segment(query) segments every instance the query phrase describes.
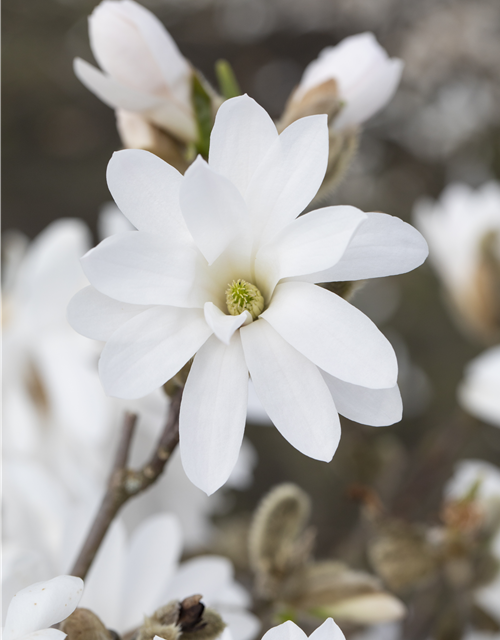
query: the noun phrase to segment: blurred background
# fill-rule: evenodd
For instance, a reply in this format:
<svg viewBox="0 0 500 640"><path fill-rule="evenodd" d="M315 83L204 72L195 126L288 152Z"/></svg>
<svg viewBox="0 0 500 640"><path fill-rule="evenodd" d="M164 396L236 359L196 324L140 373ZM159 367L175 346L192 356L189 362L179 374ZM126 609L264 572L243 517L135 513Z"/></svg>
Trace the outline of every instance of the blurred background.
<svg viewBox="0 0 500 640"><path fill-rule="evenodd" d="M243 91L256 99L277 119L306 65L323 49L352 34L371 30L388 53L405 61L403 81L393 101L364 127L358 154L331 201L395 215L410 223L413 205L422 196L438 197L446 185L457 180L475 187L500 176L500 4L495 0L222 0L143 0L171 32L183 54L213 83L215 61L222 57L231 62ZM443 485L457 459L464 457L500 462L500 429L468 418L457 406L456 392L465 364L485 347L464 338L450 318L437 281L428 264L412 273L370 284L357 295L354 302L376 321L394 344L399 355L405 410L403 423L380 430L343 421L343 438L333 462L327 465L306 458L292 448L275 429L255 426L246 431L259 452L253 487L237 494L236 513L248 513L271 484L293 480L312 495L319 554L341 555L359 566L364 562L344 540L355 525L360 510L353 488L360 483L374 485L395 514L429 522L437 520ZM93 0L3 0L3 229L19 229L32 239L53 220L62 217L82 217L95 234L99 209L109 198L104 172L111 154L121 146L116 130L114 113L80 83L72 73L72 59L77 56L94 63L88 42L87 17L96 4Z"/></svg>

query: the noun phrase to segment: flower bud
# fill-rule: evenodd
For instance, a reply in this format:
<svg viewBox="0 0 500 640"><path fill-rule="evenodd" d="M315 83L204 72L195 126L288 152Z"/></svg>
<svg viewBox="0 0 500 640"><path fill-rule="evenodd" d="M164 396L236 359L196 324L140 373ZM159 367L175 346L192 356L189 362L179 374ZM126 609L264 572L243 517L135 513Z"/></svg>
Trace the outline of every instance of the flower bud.
<svg viewBox="0 0 500 640"><path fill-rule="evenodd" d="M113 640L114 636L113 632L107 629L98 617L90 610L83 608L77 608L67 619L60 623L59 629L67 635L67 640Z"/></svg>

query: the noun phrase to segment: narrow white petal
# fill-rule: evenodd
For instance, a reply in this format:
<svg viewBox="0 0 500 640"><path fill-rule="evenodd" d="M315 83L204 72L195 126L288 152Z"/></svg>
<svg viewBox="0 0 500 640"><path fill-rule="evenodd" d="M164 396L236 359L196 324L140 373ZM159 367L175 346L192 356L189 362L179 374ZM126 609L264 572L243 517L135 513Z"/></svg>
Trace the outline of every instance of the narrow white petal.
<svg viewBox="0 0 500 640"><path fill-rule="evenodd" d="M196 355L184 389L179 422L181 457L186 474L195 485L210 495L226 482L237 461L242 441L245 424L247 404L248 371L243 354L239 334L236 333L227 347L214 335Z"/></svg>
<svg viewBox="0 0 500 640"><path fill-rule="evenodd" d="M204 308L205 318L208 325L219 339L227 345L229 344L234 332L246 323L247 324L252 321L252 316L247 310L237 316L227 315L223 313L220 309L211 302L206 302Z"/></svg>
<svg viewBox="0 0 500 640"><path fill-rule="evenodd" d="M382 389L392 387L397 383L397 360L392 346L372 321L357 309L338 296L320 287L304 282L287 282L277 285L271 304L262 315L285 340L327 373L350 383L375 389Z"/></svg>
<svg viewBox="0 0 500 640"><path fill-rule="evenodd" d="M54 629L49 628L33 632L23 636L21 640L64 640L67 636L67 634L61 631Z"/></svg>
<svg viewBox="0 0 500 640"><path fill-rule="evenodd" d="M248 214L245 202L236 187L227 179L215 173L203 159L199 156L186 172L180 191L180 199L182 210L187 226L200 250L211 265L233 239L248 226Z"/></svg>
<svg viewBox="0 0 500 640"><path fill-rule="evenodd" d="M95 340L106 341L117 328L130 319L148 308L142 305L133 305L117 301L102 294L92 287L88 286L80 291L71 299L67 311L67 317L70 324L78 333Z"/></svg>
<svg viewBox="0 0 500 640"><path fill-rule="evenodd" d="M277 282L283 278L313 273L331 267L340 260L356 230L367 217L362 211L350 206L335 206L313 211L295 220L276 236L272 242L261 247L256 257L256 276L259 283L266 282L268 289L264 294L268 299Z"/></svg>
<svg viewBox="0 0 500 640"><path fill-rule="evenodd" d="M84 273L95 288L103 294L120 301L138 305L164 304L191 307L202 307L208 296L206 292L198 286L198 264L199 254L196 248L145 232L137 231L129 231L106 238L98 246L87 253L81 260Z"/></svg>
<svg viewBox="0 0 500 640"><path fill-rule="evenodd" d="M309 640L345 640L345 636L337 624L333 620L332 618L329 618L309 636Z"/></svg>
<svg viewBox="0 0 500 640"><path fill-rule="evenodd" d="M160 97L145 93L125 85L111 77L104 74L94 66L79 58L74 59L74 70L75 74L82 83L100 99L106 104L112 108L121 108L130 111L146 111L152 109L161 105L163 101Z"/></svg>
<svg viewBox="0 0 500 640"><path fill-rule="evenodd" d="M124 398L137 398L142 397L160 387L177 373L206 341L212 332L206 323L201 309L181 309L173 307L154 307L136 316L120 327L111 337L104 348L99 363L99 372L104 389L108 395Z"/></svg>
<svg viewBox="0 0 500 640"><path fill-rule="evenodd" d="M192 241L180 209L179 194L183 178L177 170L153 154L140 149L128 149L114 153L107 166L107 182L111 193L120 210L138 230L145 231L186 242Z"/></svg>
<svg viewBox="0 0 500 640"><path fill-rule="evenodd" d="M307 640L307 636L296 624L291 621L286 621L286 622L271 629L264 634L262 640Z"/></svg>
<svg viewBox="0 0 500 640"><path fill-rule="evenodd" d="M340 423L332 397L317 367L290 345L264 320L259 320L240 330L245 357L255 390L264 408L279 431L293 446L306 455L319 460L330 461L336 450L340 437Z"/></svg>
<svg viewBox="0 0 500 640"><path fill-rule="evenodd" d="M323 180L326 171L328 159L328 131L326 115L316 115L303 118L293 123L282 132L256 170L246 192L245 196L256 230L265 230L265 238L270 238L297 217L311 201L316 194Z"/></svg>
<svg viewBox="0 0 500 640"><path fill-rule="evenodd" d="M255 640L261 627L261 623L257 617L245 609L237 609L233 607L216 604L214 608L221 614L222 618L226 623L229 631L231 640ZM220 640L224 640L222 636Z"/></svg>
<svg viewBox="0 0 500 640"><path fill-rule="evenodd" d="M83 581L79 578L64 575L45 582L36 583L18 592L13 598L9 606L3 633L4 640L14 640L35 631L44 630L68 617L77 607L83 592Z"/></svg>
<svg viewBox="0 0 500 640"><path fill-rule="evenodd" d="M387 426L401 421L403 408L401 396L398 386L386 389L371 389L348 383L323 372L323 376L333 397L338 412L345 417L356 422L372 426Z"/></svg>
<svg viewBox="0 0 500 640"><path fill-rule="evenodd" d="M130 543L125 572L124 581L126 588L122 604L122 628L131 629L140 625L145 615L149 615L157 608L165 604L165 591L174 574L182 553L182 532L179 521L175 515L164 513L159 513L149 517L140 524L133 533Z"/></svg>
<svg viewBox="0 0 500 640"><path fill-rule="evenodd" d="M415 228L396 217L379 213L367 213L367 219L359 227L340 261L330 269L301 278L313 282L323 282L357 280L401 274L410 271L423 263L428 254L428 247L423 237Z"/></svg>
<svg viewBox="0 0 500 640"><path fill-rule="evenodd" d="M276 126L266 111L251 98L245 95L225 101L218 110L211 136L209 158L209 163L211 168L228 179L244 194L257 168L278 137Z"/></svg>
<svg viewBox="0 0 500 640"><path fill-rule="evenodd" d="M197 593L203 594L203 601L209 604L217 600L218 596L231 584L234 574L234 570L231 563L226 557L205 555L194 558L182 563L168 587L164 595L166 601L177 599L181 600L190 595Z"/></svg>

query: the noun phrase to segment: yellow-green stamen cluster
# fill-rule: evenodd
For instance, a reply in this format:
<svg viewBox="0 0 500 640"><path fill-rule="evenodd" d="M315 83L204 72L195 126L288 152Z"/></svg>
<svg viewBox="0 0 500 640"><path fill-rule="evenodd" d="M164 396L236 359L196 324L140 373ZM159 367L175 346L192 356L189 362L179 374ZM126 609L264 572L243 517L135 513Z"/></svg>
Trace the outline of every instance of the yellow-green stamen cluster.
<svg viewBox="0 0 500 640"><path fill-rule="evenodd" d="M262 313L264 306L264 300L262 295L256 286L241 279L233 281L228 287L226 291L226 303L230 315L239 315L245 310L249 311L254 320Z"/></svg>

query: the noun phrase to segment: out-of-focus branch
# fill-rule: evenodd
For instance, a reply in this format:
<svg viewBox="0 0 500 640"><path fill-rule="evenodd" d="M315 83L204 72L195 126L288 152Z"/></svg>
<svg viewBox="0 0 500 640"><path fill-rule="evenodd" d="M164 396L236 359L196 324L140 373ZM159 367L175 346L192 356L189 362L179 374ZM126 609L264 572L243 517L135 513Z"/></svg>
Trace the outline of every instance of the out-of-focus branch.
<svg viewBox="0 0 500 640"><path fill-rule="evenodd" d="M167 462L179 441L179 416L182 388L179 388L172 398L167 421L159 440L150 458L140 470L132 470L126 467L137 420L137 416L132 414L126 414L121 437L117 450L106 492L103 498L95 518L77 559L70 574L84 579L111 523L123 505L131 498L142 492L152 485L160 477Z"/></svg>

